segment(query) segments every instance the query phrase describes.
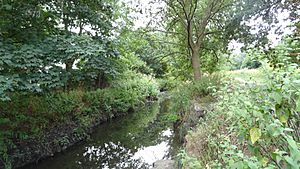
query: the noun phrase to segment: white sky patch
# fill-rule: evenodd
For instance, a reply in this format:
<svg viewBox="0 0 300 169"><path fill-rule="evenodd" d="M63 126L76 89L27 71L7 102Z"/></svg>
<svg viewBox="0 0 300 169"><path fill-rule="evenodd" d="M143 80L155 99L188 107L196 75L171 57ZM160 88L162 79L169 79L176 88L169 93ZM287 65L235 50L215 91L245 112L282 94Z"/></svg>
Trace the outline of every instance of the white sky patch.
<svg viewBox="0 0 300 169"><path fill-rule="evenodd" d="M134 29L146 27L152 21L154 17L156 19L153 20L158 21L160 19L161 15L155 16L154 15L160 12L165 6L165 4L161 2L157 3L159 2L152 3L153 0L121 0L124 2L130 7L134 9L136 11L132 11L130 15L134 20Z"/></svg>
<svg viewBox="0 0 300 169"><path fill-rule="evenodd" d="M160 144L153 146L151 146L145 147L139 150L134 154L133 159L140 159L147 163L148 164L153 164L155 161L163 159L163 158L167 153L170 147L167 142L161 142Z"/></svg>
<svg viewBox="0 0 300 169"><path fill-rule="evenodd" d="M293 23L288 19L290 13L286 10L283 11L277 15L279 22L278 24L274 27L273 27L269 33L268 38L269 39L272 41L272 47L273 47L279 44L282 38L285 36L293 33L294 29L293 27L288 27ZM275 27L278 26L282 27L280 28L283 33L283 34L280 35L276 34L276 31L277 27Z"/></svg>
<svg viewBox="0 0 300 169"><path fill-rule="evenodd" d="M268 36L267 36L270 41L271 39L272 45L273 46L274 46L278 44L283 36L290 34L294 31L293 30L291 27L287 27L291 24L291 22L288 18L290 13L286 10L282 10L284 11L279 12L276 16L278 20L278 23L273 23L272 26L273 26L270 31ZM262 17L260 17L255 20L253 18L247 25L252 27L252 29L250 31L251 34L256 34L258 33L260 28L258 26L262 24L262 25L267 26L267 23L263 23ZM280 35L276 34L276 29L278 29L284 33Z"/></svg>
<svg viewBox="0 0 300 169"><path fill-rule="evenodd" d="M233 40L229 43L228 49L232 51L232 54L240 54L241 52L241 48L244 47L244 44L242 43L237 42L239 41Z"/></svg>
<svg viewBox="0 0 300 169"><path fill-rule="evenodd" d="M270 41L271 45L271 47L273 47L279 44L283 37L285 36L293 33L294 29L293 27L288 27L293 23L288 19L289 17L290 12L286 10L282 10L284 11L279 12L276 16L278 20L278 23L273 23L272 26L273 26L269 32L268 31L269 34L267 36ZM251 19L247 24L247 25L252 27L252 29L250 31L251 34L257 34L259 31L260 30L259 25L262 25L267 26L267 23L264 23L262 17L258 17L257 19ZM245 45L242 43L240 43L234 40L232 40L229 45L229 49L233 51L232 52L233 54L237 54L241 53L241 48ZM277 29L283 33L281 34L276 33L276 31Z"/></svg>

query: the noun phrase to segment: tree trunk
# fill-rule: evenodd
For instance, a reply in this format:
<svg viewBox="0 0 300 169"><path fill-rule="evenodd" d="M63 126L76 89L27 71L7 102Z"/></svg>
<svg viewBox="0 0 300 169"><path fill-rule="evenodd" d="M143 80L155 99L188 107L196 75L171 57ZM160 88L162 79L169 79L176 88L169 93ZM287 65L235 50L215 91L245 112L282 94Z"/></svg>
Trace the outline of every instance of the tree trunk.
<svg viewBox="0 0 300 169"><path fill-rule="evenodd" d="M74 63L75 60L74 59L70 59L68 60L67 60L65 64L66 64L66 72L68 73L69 77L67 81L66 88L66 90L70 90L72 85L72 76L71 78L72 71L72 67Z"/></svg>
<svg viewBox="0 0 300 169"><path fill-rule="evenodd" d="M200 63L199 56L199 50L192 50L192 65L194 76L194 80L197 81L201 79Z"/></svg>
<svg viewBox="0 0 300 169"><path fill-rule="evenodd" d="M99 73L99 74L95 82L95 89L100 89L98 88L103 89L107 87L107 85L104 73Z"/></svg>

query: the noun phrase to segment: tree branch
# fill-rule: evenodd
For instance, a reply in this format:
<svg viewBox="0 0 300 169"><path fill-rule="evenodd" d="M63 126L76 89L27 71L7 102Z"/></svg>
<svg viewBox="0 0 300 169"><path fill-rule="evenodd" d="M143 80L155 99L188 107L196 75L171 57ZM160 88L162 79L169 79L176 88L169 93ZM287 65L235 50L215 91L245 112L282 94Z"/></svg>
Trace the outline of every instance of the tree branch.
<svg viewBox="0 0 300 169"><path fill-rule="evenodd" d="M156 29L150 29L146 31L144 31L145 33L150 32L159 32L169 34L180 35L185 36L185 34L179 32L169 31L162 30Z"/></svg>
<svg viewBox="0 0 300 169"><path fill-rule="evenodd" d="M193 28L192 23L192 19L188 17L187 11L186 10L185 5L183 0L177 0L177 1L180 5L184 13L185 19L187 23L186 28L187 33L187 37L188 45L191 50L195 50L195 48L194 43L192 37L193 39L193 35L192 30L193 32L192 26Z"/></svg>

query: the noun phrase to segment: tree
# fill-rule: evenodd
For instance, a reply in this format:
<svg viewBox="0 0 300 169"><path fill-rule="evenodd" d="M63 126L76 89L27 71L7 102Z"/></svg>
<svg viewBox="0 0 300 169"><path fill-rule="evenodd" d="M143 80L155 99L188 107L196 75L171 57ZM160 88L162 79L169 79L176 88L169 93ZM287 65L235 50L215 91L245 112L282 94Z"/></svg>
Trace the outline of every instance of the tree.
<svg viewBox="0 0 300 169"><path fill-rule="evenodd" d="M277 19L276 16L278 12L284 9L292 11L290 16L293 16L298 13L288 8L296 9L299 2L289 1L267 0L269 1L258 0L254 1L250 0L161 0L160 3L165 3L165 17L163 26L164 28L163 32L177 38L179 43L178 47L185 46L188 52L187 53L191 61L191 65L193 69L194 79L198 81L201 77L201 70L203 70L203 63L209 60L219 61L219 53L227 52L228 43L233 39L254 46L256 44L261 46L268 43L267 35ZM263 21L260 25L259 32L255 35L250 33L251 26L247 25L250 19L260 18L261 16ZM216 64L212 62L210 64Z"/></svg>
<svg viewBox="0 0 300 169"><path fill-rule="evenodd" d="M56 15L52 12L46 9L46 5L47 6L51 7L50 3L45 0L21 0L15 1L8 0L1 1L0 14L0 33L1 41L8 39L12 39L16 43L24 43L29 42L35 40L39 40L50 34L51 34L57 30L56 26L58 25L58 19Z"/></svg>
<svg viewBox="0 0 300 169"><path fill-rule="evenodd" d="M70 1L62 0L31 0L27 1L23 0L17 1L6 0L1 2L0 13L0 81L1 85L0 90L0 98L7 99L4 93L16 91L39 93L39 92L63 88L68 89L78 86L79 83L74 83L81 81L90 82L89 86L98 86L95 81L100 81L99 76L112 76L115 72L116 67L113 63L117 52L113 51L114 43L111 38L112 34L113 10L113 1L91 0ZM72 69L77 66L76 70Z"/></svg>
<svg viewBox="0 0 300 169"><path fill-rule="evenodd" d="M95 41L99 41L99 45L103 47L106 46L108 39L111 34L112 26L112 21L113 13L111 4L104 2L100 0L62 0L54 0L52 4L56 7L50 10L57 15L61 19L62 31L63 36L66 35L62 42L66 42L62 46L66 46L64 51L70 51L68 48L73 48L72 54L65 53L65 58L61 60L65 64L66 68L65 69L68 74L72 74L74 63L78 59L83 57L79 55L86 55L82 52L89 52L87 51L77 51L78 47L76 41L76 36L80 36L84 34L93 37ZM72 81L70 78L67 83L67 88L70 88ZM98 79L103 75L103 71L98 73ZM98 55L97 57L103 57ZM101 63L100 61L95 63Z"/></svg>
<svg viewBox="0 0 300 169"><path fill-rule="evenodd" d="M172 22L170 24L176 29L180 28L185 31L181 32L184 36L187 46L190 52L194 77L195 80L200 80L201 76L199 54L203 48L204 38L214 32L209 32L209 27L212 19L216 18L217 14L226 8L229 2L224 0L199 1L199 0L173 0L169 1L165 1L168 8L169 16L173 18Z"/></svg>

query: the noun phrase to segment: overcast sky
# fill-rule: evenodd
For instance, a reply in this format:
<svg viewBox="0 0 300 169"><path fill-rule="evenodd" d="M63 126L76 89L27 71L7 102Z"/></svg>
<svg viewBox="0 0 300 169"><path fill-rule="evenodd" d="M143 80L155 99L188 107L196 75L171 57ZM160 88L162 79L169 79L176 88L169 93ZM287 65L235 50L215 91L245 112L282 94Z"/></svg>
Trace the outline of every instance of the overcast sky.
<svg viewBox="0 0 300 169"><path fill-rule="evenodd" d="M124 2L130 7L134 8L138 11L134 12L132 12L131 16L136 19L135 20L134 22L135 26L133 27L137 28L144 27L150 22L152 18L149 16L149 12L156 13L160 11L160 8L164 7L164 4L162 3L152 3L150 2L154 0L121 0ZM149 11L150 10L152 11Z"/></svg>
<svg viewBox="0 0 300 169"><path fill-rule="evenodd" d="M131 16L135 19L134 24L135 24L134 28L144 27L148 24L151 19L147 13L146 9L150 9L148 8L151 7L151 12L155 12L159 11L159 8L165 6L162 4L152 4L148 5L151 0L121 0L124 2L129 5L129 6L134 8L137 9L137 12L132 12ZM269 33L268 37L271 42L272 42L272 46L276 46L280 41L282 37L288 34L291 34L293 29L288 27L291 23L290 21L285 19L289 16L289 11L283 11L278 14L277 18L278 18L279 22ZM249 21L248 25L252 27L251 34L256 34L259 30L258 25L262 23L262 18L259 18L255 20L254 19ZM240 53L240 48L244 45L233 40L230 44L230 48L235 50L234 53ZM283 33L282 35L278 35L274 32L279 26L280 28Z"/></svg>

